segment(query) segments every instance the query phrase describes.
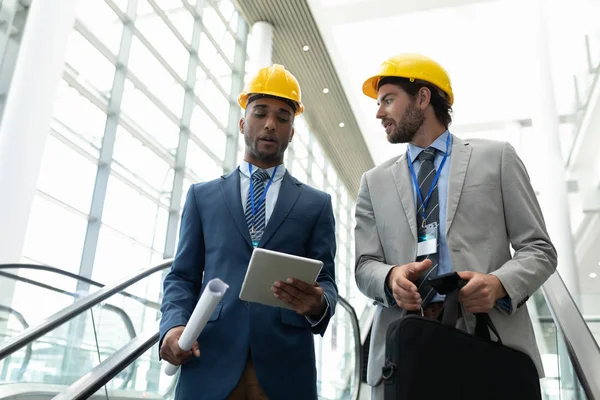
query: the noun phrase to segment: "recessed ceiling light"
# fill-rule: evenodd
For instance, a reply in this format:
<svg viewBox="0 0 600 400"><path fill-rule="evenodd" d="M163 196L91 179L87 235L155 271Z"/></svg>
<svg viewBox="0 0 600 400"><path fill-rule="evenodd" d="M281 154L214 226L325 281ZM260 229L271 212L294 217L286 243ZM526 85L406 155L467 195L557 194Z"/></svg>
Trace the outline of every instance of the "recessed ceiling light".
<svg viewBox="0 0 600 400"><path fill-rule="evenodd" d="M596 278L597 276L597 274L595 273L591 273L588 275L592 278Z"/></svg>
<svg viewBox="0 0 600 400"><path fill-rule="evenodd" d="M343 128L345 125L343 122L340 122L339 125L339 127Z"/></svg>
<svg viewBox="0 0 600 400"><path fill-rule="evenodd" d="M328 88L324 88L323 91L323 93L327 94L328 92L329 94L329 89Z"/></svg>
<svg viewBox="0 0 600 400"><path fill-rule="evenodd" d="M306 44L303 48L303 52L304 50L305 52L310 50L310 47L307 45Z"/></svg>

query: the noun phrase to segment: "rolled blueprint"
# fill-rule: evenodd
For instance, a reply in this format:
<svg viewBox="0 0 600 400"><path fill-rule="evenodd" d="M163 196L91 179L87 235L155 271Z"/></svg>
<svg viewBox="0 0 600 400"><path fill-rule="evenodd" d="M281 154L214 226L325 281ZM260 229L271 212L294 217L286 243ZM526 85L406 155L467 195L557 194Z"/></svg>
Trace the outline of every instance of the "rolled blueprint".
<svg viewBox="0 0 600 400"><path fill-rule="evenodd" d="M229 286L217 278L209 281L179 339L178 344L182 351L187 351L191 350L194 343L197 339L204 328L208 320L214 311L217 305L222 298L229 287ZM174 375L179 367L168 363L165 372L168 376Z"/></svg>

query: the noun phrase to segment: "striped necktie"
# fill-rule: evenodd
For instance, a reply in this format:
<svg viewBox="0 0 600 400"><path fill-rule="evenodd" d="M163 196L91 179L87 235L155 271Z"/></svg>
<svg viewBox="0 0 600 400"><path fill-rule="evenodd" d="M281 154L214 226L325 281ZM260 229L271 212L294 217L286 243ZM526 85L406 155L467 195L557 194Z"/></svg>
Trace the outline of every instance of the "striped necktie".
<svg viewBox="0 0 600 400"><path fill-rule="evenodd" d="M266 197L261 201L265 188L266 181L270 178L268 172L262 169L256 169L251 176L253 190L249 190L245 210L245 216L252 240L256 247L264 231L266 224ZM253 195L254 203L254 209L255 213L253 215L252 199L251 201Z"/></svg>
<svg viewBox="0 0 600 400"><path fill-rule="evenodd" d="M438 265L439 261L439 202L437 184L436 184L427 203L425 211L425 218L423 218L423 204L417 203L417 226L420 234L423 226L434 223L438 225L437 238L438 248L436 253L418 257L416 261L422 261L429 258L432 262L431 267L422 273L421 277L417 280L416 284L422 300L422 307L426 307L430 300L434 297L437 292L428 284L427 279L437 276ZM423 200L425 200L433 183L436 172L434 163L436 152L435 148L429 147L421 152L417 157L421 163L419 170L417 179Z"/></svg>

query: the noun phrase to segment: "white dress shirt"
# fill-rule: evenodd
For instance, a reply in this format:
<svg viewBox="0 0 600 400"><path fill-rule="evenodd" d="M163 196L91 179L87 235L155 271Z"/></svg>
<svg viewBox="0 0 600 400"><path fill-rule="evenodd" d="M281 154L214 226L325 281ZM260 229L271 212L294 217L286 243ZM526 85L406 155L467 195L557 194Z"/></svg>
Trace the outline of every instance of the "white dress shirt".
<svg viewBox="0 0 600 400"><path fill-rule="evenodd" d="M284 175L286 171L285 165L283 163L277 166L277 171L274 167L264 170L269 174L270 178L275 170L275 175L265 197L265 226L267 226L270 217L276 204ZM240 187L242 207L245 212L250 185L250 179L249 162L242 162L238 168L240 175ZM329 311L329 304L325 295L326 307L323 313L323 316L318 320L309 317L305 317L313 327L320 323ZM252 165L252 172L254 173L259 167Z"/></svg>
<svg viewBox="0 0 600 400"><path fill-rule="evenodd" d="M286 168L284 164L277 165L276 173L265 197L265 218L265 226L267 225L271 216L278 197L282 181L286 171ZM242 206L245 214L250 184L250 180L249 163L244 162L239 166L240 176L240 186ZM275 167L264 170L272 177L275 170ZM252 170L254 173L259 168L253 165Z"/></svg>

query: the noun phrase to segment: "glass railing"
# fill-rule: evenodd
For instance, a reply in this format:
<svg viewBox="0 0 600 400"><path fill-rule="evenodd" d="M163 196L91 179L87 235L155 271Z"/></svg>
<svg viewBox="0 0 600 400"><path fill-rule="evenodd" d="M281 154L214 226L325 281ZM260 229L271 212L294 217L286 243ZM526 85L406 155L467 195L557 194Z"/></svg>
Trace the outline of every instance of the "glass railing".
<svg viewBox="0 0 600 400"><path fill-rule="evenodd" d="M155 324L160 315L159 292L153 287L158 283L159 289L163 271L169 264L160 269L92 304L57 326L53 326L40 335L34 333L41 326L48 325L56 315L62 316L67 311L110 288L101 289L102 285L89 280L84 283L92 287L86 293L95 293L83 299L76 293L22 276L22 272L18 275L0 269L5 280L12 279L19 282L17 289L31 293L37 290L45 290L38 296L32 296L28 302L34 307L40 303L49 303L59 298L63 307L52 316L38 322L37 326L30 326L20 309L17 290L11 305L0 308L0 315L5 316L0 334L5 339L0 344L0 399L26 396L35 393L59 393L104 361L142 332ZM126 388L138 379L138 366L134 364L114 377L113 384L118 388ZM32 335L32 340L22 340L23 336ZM55 276L54 284L59 284ZM149 300L139 295L153 298ZM74 278L62 276L67 280Z"/></svg>
<svg viewBox="0 0 600 400"><path fill-rule="evenodd" d="M578 306L557 273L546 282L542 288L531 297L528 304L536 336L537 343L541 353L545 376L541 381L543 398L549 400L579 400L600 398L600 350L597 339L592 336L592 329L598 329L600 324L596 322L599 318L584 318L581 314Z"/></svg>
<svg viewBox="0 0 600 400"><path fill-rule="evenodd" d="M116 353L72 385L54 400L64 400L96 395L112 400L128 398L173 399L178 374L172 377L166 376L164 369L166 364L159 362L157 351L158 332L156 326L154 331L151 330L138 336ZM359 323L355 312L348 302L340 298L335 318L331 322L326 335L316 342L317 359L327 352L327 357L318 361L318 386L319 398L323 400L357 400L361 388L360 373L361 358ZM134 367L137 372L135 380L130 380L125 386L118 378L123 372ZM345 337L336 339L337 332L343 333ZM335 347L330 345L336 343Z"/></svg>
<svg viewBox="0 0 600 400"><path fill-rule="evenodd" d="M573 299L587 324L589 329L593 336L596 342L600 345L600 294L586 293L584 294L572 294ZM597 283L600 288L600 282L597 282ZM589 278L593 280L598 278Z"/></svg>

